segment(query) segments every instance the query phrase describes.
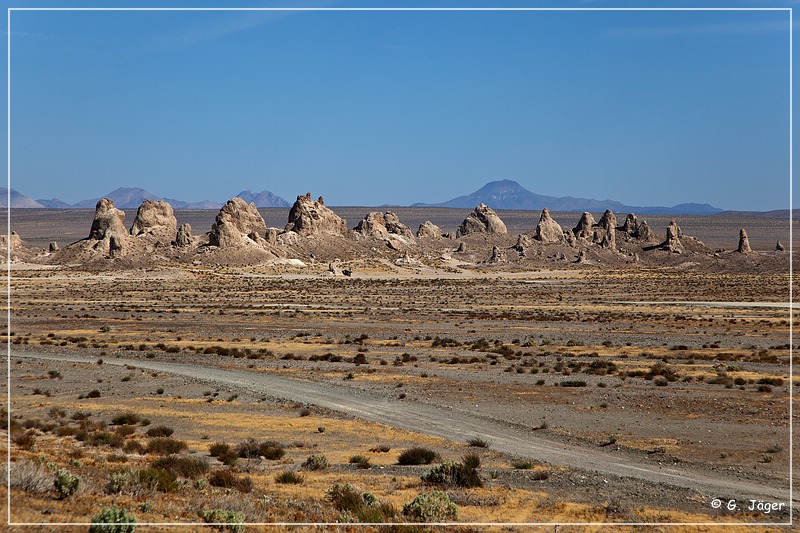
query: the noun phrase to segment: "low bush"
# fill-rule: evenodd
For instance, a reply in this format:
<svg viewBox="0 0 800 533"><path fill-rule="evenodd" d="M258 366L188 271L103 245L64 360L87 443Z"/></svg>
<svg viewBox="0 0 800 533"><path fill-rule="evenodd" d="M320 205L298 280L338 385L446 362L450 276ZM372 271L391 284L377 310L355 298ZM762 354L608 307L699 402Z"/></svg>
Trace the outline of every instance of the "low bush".
<svg viewBox="0 0 800 533"><path fill-rule="evenodd" d="M141 417L137 414L132 412L125 412L117 415L113 417L111 423L114 425L135 425L141 421Z"/></svg>
<svg viewBox="0 0 800 533"><path fill-rule="evenodd" d="M329 464L327 458L323 455L311 455L302 463L301 468L305 470L313 471L324 470L328 468Z"/></svg>
<svg viewBox="0 0 800 533"><path fill-rule="evenodd" d="M488 448L489 444L486 440L477 437L473 437L475 438L472 438L467 441L467 445L473 447Z"/></svg>
<svg viewBox="0 0 800 533"><path fill-rule="evenodd" d="M81 479L65 470L58 470L55 475L53 484L61 499L67 498L75 494L79 490Z"/></svg>
<svg viewBox="0 0 800 533"><path fill-rule="evenodd" d="M155 438L149 441L147 445L147 452L151 454L164 455L170 455L180 453L188 448L186 442L166 437L158 437L160 438Z"/></svg>
<svg viewBox="0 0 800 533"><path fill-rule="evenodd" d="M433 467L428 473L421 476L422 481L426 483L465 488L482 487L483 483L479 475L476 467L473 461L478 456L467 456L464 461L457 463L453 461L448 461L440 465Z"/></svg>
<svg viewBox="0 0 800 533"><path fill-rule="evenodd" d="M211 526L220 531L228 530L235 533L242 533L245 529L244 525L245 517L243 513L230 510L216 509L208 509L201 512L201 516L205 523L216 525Z"/></svg>
<svg viewBox="0 0 800 533"><path fill-rule="evenodd" d="M225 488L232 488L244 493L249 493L252 489L252 480L246 476L239 476L227 469L216 470L211 473L208 478L209 485Z"/></svg>
<svg viewBox="0 0 800 533"><path fill-rule="evenodd" d="M174 433L174 429L163 425L159 425L148 429L146 433L147 437L170 437Z"/></svg>
<svg viewBox="0 0 800 533"><path fill-rule="evenodd" d="M210 467L207 459L199 457L184 456L176 455L171 455L157 459L151 463L152 467L170 471L181 477L193 479L205 474L209 471Z"/></svg>
<svg viewBox="0 0 800 533"><path fill-rule="evenodd" d="M326 491L327 498L337 510L358 513L368 506L373 505L376 501L375 496L368 492L363 492L359 489L348 483L336 484Z"/></svg>
<svg viewBox="0 0 800 533"><path fill-rule="evenodd" d="M112 504L112 507L103 509L101 513L92 517L92 524L89 529L89 533L133 533L135 530L136 519L134 515L128 513L125 508L118 508Z"/></svg>
<svg viewBox="0 0 800 533"><path fill-rule="evenodd" d="M164 469L151 467L140 470L136 476L138 484L148 490L155 490L161 492L172 492L178 489L177 477L175 473Z"/></svg>
<svg viewBox="0 0 800 533"><path fill-rule="evenodd" d="M302 484L304 481L304 476L295 472L286 470L279 473L275 475L275 482L279 484Z"/></svg>
<svg viewBox="0 0 800 533"><path fill-rule="evenodd" d="M358 466L358 468L364 469L368 469L372 466L368 457L360 455L356 455L349 458L349 464L354 464Z"/></svg>
<svg viewBox="0 0 800 533"><path fill-rule="evenodd" d="M27 461L12 462L10 466L10 485L12 489L17 489L33 493L42 493L46 492L52 487L53 483L52 474L43 464Z"/></svg>
<svg viewBox="0 0 800 533"><path fill-rule="evenodd" d="M429 464L438 458L438 454L432 450L425 448L415 447L406 450L401 453L398 458L398 464L403 465L418 465Z"/></svg>
<svg viewBox="0 0 800 533"><path fill-rule="evenodd" d="M444 492L435 490L420 494L410 502L404 505L402 514L411 521L424 523L451 522L458 519L458 508L450 499L449 495Z"/></svg>

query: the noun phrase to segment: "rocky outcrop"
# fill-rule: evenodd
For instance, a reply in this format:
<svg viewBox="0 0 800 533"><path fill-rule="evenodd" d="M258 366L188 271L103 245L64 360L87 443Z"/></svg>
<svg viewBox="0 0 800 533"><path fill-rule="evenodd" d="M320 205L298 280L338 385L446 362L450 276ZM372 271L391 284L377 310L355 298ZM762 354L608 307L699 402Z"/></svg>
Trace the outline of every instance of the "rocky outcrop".
<svg viewBox="0 0 800 533"><path fill-rule="evenodd" d="M604 248L612 250L616 250L616 232L617 222L616 217L611 210L606 210L600 220L596 225L596 230L593 237L594 242L599 243Z"/></svg>
<svg viewBox="0 0 800 533"><path fill-rule="evenodd" d="M177 246L182 247L190 246L193 242L192 229L189 223L185 223L178 228L175 240Z"/></svg>
<svg viewBox="0 0 800 533"><path fill-rule="evenodd" d="M644 242L652 242L656 241L656 237L646 220L641 220L643 221L639 222L633 235L637 239Z"/></svg>
<svg viewBox="0 0 800 533"><path fill-rule="evenodd" d="M130 230L130 235L135 237L150 236L156 237L168 244L176 234L177 226L177 222L170 204L164 201L159 201L145 200L139 207L135 218Z"/></svg>
<svg viewBox="0 0 800 533"><path fill-rule="evenodd" d="M420 225L416 234L416 238L437 238L442 237L442 233L441 229L430 221L425 221Z"/></svg>
<svg viewBox="0 0 800 533"><path fill-rule="evenodd" d="M465 253L466 251L466 246L464 242L461 242L458 247L455 251L457 253Z"/></svg>
<svg viewBox="0 0 800 533"><path fill-rule="evenodd" d="M622 226L617 229L629 235L633 235L637 230L639 223L638 219L635 214L631 213L626 216L625 221Z"/></svg>
<svg viewBox="0 0 800 533"><path fill-rule="evenodd" d="M544 244L549 244L560 243L564 241L564 233L562 228L552 217L548 208L543 208L539 221L534 231L533 239L539 241Z"/></svg>
<svg viewBox="0 0 800 533"><path fill-rule="evenodd" d="M752 253L752 249L751 249L748 236L746 230L742 228L739 233L739 241L738 245L737 252L742 253Z"/></svg>
<svg viewBox="0 0 800 533"><path fill-rule="evenodd" d="M481 204L474 209L461 224L456 233L457 237L473 234L507 234L507 227L497 214L489 207L484 204Z"/></svg>
<svg viewBox="0 0 800 533"><path fill-rule="evenodd" d="M49 244L49 252L52 253L59 251L60 248L59 247L58 243L55 241L51 241Z"/></svg>
<svg viewBox="0 0 800 533"><path fill-rule="evenodd" d="M220 210L211 229L209 236L209 243L220 248L236 246L246 244L248 240L253 240L247 235L254 234L262 237L266 232L266 224L254 203L247 204L242 198L234 197L227 202Z"/></svg>
<svg viewBox="0 0 800 533"><path fill-rule="evenodd" d="M315 201L311 200L311 196L309 192L305 195L299 196L290 210L287 224L285 228L285 232L294 232L304 236L320 234L342 236L347 233L347 226L345 221L324 205L324 200L321 196Z"/></svg>
<svg viewBox="0 0 800 533"><path fill-rule="evenodd" d="M505 261L506 257L505 256L505 252L501 250L495 245L493 245L492 252L488 262L493 263L497 263Z"/></svg>
<svg viewBox="0 0 800 533"><path fill-rule="evenodd" d="M673 219L667 228L667 236L665 241L661 245L662 248L674 253L681 253L683 250L683 246L680 239L683 235L681 230L674 219Z"/></svg>
<svg viewBox="0 0 800 533"><path fill-rule="evenodd" d="M593 216L590 212L584 212L581 217L578 223L572 231L576 238L587 240L591 240L593 237L593 227L595 223Z"/></svg>
<svg viewBox="0 0 800 533"><path fill-rule="evenodd" d="M371 212L363 219L358 224L353 230L362 235L375 238L385 239L389 239L390 235L403 237L404 239L413 240L413 234L409 228L400 222L396 214L389 212L384 213L376 212Z"/></svg>
<svg viewBox="0 0 800 533"><path fill-rule="evenodd" d="M125 246L125 242L128 235L124 222L125 216L124 212L114 207L113 201L107 198L102 198L96 205L96 210L89 237L89 241L97 241L91 246L96 250L104 252L108 252L111 257L117 257L123 254Z"/></svg>
<svg viewBox="0 0 800 533"><path fill-rule="evenodd" d="M783 244L779 241L776 242L775 251L778 252L784 252L785 250L785 248Z"/></svg>
<svg viewBox="0 0 800 533"><path fill-rule="evenodd" d="M516 242L512 248L522 257L526 257L526 250L533 245L532 239L530 236L523 234L519 234Z"/></svg>

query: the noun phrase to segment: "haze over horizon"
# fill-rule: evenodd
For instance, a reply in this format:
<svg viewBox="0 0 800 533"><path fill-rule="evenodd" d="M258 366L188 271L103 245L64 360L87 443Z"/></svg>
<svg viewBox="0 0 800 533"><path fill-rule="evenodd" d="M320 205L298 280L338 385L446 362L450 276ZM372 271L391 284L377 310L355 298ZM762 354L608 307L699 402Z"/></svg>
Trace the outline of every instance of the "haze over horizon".
<svg viewBox="0 0 800 533"><path fill-rule="evenodd" d="M437 203L471 192L491 181L512 179L537 194L614 200L630 205L674 205L689 202L708 203L727 210L772 210L789 208L789 17L786 11L566 12L366 12L182 11L178 12L14 11L11 16L11 186L32 198L58 198L71 204L122 187L140 187L163 197L192 201L227 199L232 190L268 190L290 201L308 190L333 205Z"/></svg>

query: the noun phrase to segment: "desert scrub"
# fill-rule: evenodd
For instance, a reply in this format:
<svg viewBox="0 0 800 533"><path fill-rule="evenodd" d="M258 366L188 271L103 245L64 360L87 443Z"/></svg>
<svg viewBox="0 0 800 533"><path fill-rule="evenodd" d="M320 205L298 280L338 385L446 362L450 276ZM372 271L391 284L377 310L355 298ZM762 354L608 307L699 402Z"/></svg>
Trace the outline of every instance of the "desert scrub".
<svg viewBox="0 0 800 533"><path fill-rule="evenodd" d="M78 491L80 484L80 478L64 470L58 470L55 475L53 484L59 495L59 499L64 499L73 495Z"/></svg>
<svg viewBox="0 0 800 533"><path fill-rule="evenodd" d="M216 457L224 464L228 466L234 465L238 459L238 453L228 444L219 442L212 444L209 448L209 453L212 457Z"/></svg>
<svg viewBox="0 0 800 533"><path fill-rule="evenodd" d="M237 448L237 453L240 458L247 458L251 459L261 457L271 460L276 460L280 459L285 455L285 451L281 445L274 441L269 441L259 442L254 439L249 439L239 444Z"/></svg>
<svg viewBox="0 0 800 533"><path fill-rule="evenodd" d="M302 484L304 481L304 476L295 472L286 470L279 473L275 475L275 482L279 484Z"/></svg>
<svg viewBox="0 0 800 533"><path fill-rule="evenodd" d="M336 509L343 511L356 511L365 505L372 505L376 500L374 495L367 492L363 492L356 487L348 483L342 484L335 484L325 492L328 499Z"/></svg>
<svg viewBox="0 0 800 533"><path fill-rule="evenodd" d="M475 437L468 440L467 443L468 446L473 447L488 448L489 444L486 440L476 437Z"/></svg>
<svg viewBox="0 0 800 533"><path fill-rule="evenodd" d="M34 493L43 493L48 491L52 487L53 479L51 473L43 464L25 460L19 462L11 463L10 474L10 485L12 489L18 489Z"/></svg>
<svg viewBox="0 0 800 533"><path fill-rule="evenodd" d="M327 458L323 455L311 455L302 463L301 468L305 470L313 471L324 470L328 468L329 464Z"/></svg>
<svg viewBox="0 0 800 533"><path fill-rule="evenodd" d="M372 466L368 457L360 455L356 455L349 458L349 464L354 464L358 466L358 468L363 469L367 469Z"/></svg>
<svg viewBox="0 0 800 533"><path fill-rule="evenodd" d="M420 494L410 502L404 505L402 513L405 517L412 521L417 522L430 523L454 521L458 519L458 509L456 505L452 503L448 494L434 489L433 491Z"/></svg>
<svg viewBox="0 0 800 533"><path fill-rule="evenodd" d="M134 533L136 520L134 515L128 513L125 508L118 508L112 505L112 507L103 509L101 513L92 517L92 524L89 529L89 533Z"/></svg>
<svg viewBox="0 0 800 533"><path fill-rule="evenodd" d="M401 453L398 458L398 464L403 465L416 465L429 464L438 458L438 454L432 450L425 448L415 447L406 450Z"/></svg>
<svg viewBox="0 0 800 533"><path fill-rule="evenodd" d="M147 446L147 452L151 454L164 455L168 455L180 453L188 448L187 444L183 441L178 440L167 437L160 437L151 439Z"/></svg>
<svg viewBox="0 0 800 533"><path fill-rule="evenodd" d="M152 438L157 437L169 437L174 433L174 429L163 425L159 425L148 429L146 433L147 436Z"/></svg>
<svg viewBox="0 0 800 533"><path fill-rule="evenodd" d="M244 493L249 493L252 489L252 480L246 476L238 476L229 470L225 469L223 470L216 470L211 473L208 478L208 481L210 485L223 488L232 488Z"/></svg>
<svg viewBox="0 0 800 533"><path fill-rule="evenodd" d="M208 524L214 524L212 527L220 531L228 530L237 533L243 532L245 529L244 525L245 517L243 513L229 510L217 509L206 509L201 512L202 519Z"/></svg>
<svg viewBox="0 0 800 533"><path fill-rule="evenodd" d="M482 487L483 484L477 470L480 464L480 460L478 456L471 454L464 457L462 462L447 461L441 465L435 466L426 474L421 475L422 481L426 483L443 485L447 486L468 488L475 487Z"/></svg>
<svg viewBox="0 0 800 533"><path fill-rule="evenodd" d="M131 412L126 412L117 415L113 417L111 423L114 425L134 425L140 422L141 418L138 414Z"/></svg>
<svg viewBox="0 0 800 533"><path fill-rule="evenodd" d="M210 468L208 460L204 458L187 456L171 455L154 460L150 465L154 468L158 468L170 471L181 477L193 479L207 473Z"/></svg>
<svg viewBox="0 0 800 533"><path fill-rule="evenodd" d="M140 470L136 475L136 479L134 483L145 490L164 492L173 492L178 489L177 475L170 471L159 468L150 467Z"/></svg>

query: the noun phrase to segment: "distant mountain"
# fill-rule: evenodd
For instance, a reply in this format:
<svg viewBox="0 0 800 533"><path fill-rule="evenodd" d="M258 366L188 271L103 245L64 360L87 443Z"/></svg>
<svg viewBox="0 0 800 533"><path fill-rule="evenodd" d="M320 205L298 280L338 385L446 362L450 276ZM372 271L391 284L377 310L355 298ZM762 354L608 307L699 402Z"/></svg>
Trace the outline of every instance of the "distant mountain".
<svg viewBox="0 0 800 533"><path fill-rule="evenodd" d="M256 207L290 207L291 205L288 201L266 190L256 193L246 189L235 196L242 198L246 203L255 203Z"/></svg>
<svg viewBox="0 0 800 533"><path fill-rule="evenodd" d="M167 202L175 209L186 209L209 210L219 209L223 204L218 202L208 201L208 200L196 202L188 202L174 199L164 198L163 200Z"/></svg>
<svg viewBox="0 0 800 533"><path fill-rule="evenodd" d="M44 207L42 204L20 193L12 188L10 192L10 208L40 208ZM0 207L4 208L8 207L8 188L0 188Z"/></svg>
<svg viewBox="0 0 800 533"><path fill-rule="evenodd" d="M73 208L74 206L56 198L50 199L37 199L36 201L46 208L64 209Z"/></svg>
<svg viewBox="0 0 800 533"><path fill-rule="evenodd" d="M457 197L445 202L434 204L417 203L412 206L424 206L466 208L473 208L481 203L486 204L495 209L540 210L546 207L552 211L581 212L585 211L594 212L600 212L609 209L616 212L634 212L640 214L713 214L723 211L708 204L696 204L690 203L677 205L672 207L653 207L629 206L613 200L600 200L570 197L557 197L541 195L529 191L513 180L503 180L488 183L478 190L468 195Z"/></svg>
<svg viewBox="0 0 800 533"><path fill-rule="evenodd" d="M130 208L138 208L144 200L158 201L160 198L146 190L139 188L133 188L121 187L103 196L114 202L114 206L121 209ZM94 198L80 201L73 205L79 208L94 208L101 198Z"/></svg>

